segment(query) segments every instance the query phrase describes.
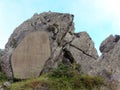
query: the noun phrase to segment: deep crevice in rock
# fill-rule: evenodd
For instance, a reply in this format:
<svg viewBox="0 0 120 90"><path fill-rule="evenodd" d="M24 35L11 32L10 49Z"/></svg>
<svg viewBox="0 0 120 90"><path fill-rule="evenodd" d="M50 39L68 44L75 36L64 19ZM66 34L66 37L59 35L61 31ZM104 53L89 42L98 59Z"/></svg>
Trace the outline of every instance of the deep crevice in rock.
<svg viewBox="0 0 120 90"><path fill-rule="evenodd" d="M98 59L94 57L93 56L86 53L81 49L71 44L69 45L71 46L82 52L84 54L94 59Z"/></svg>
<svg viewBox="0 0 120 90"><path fill-rule="evenodd" d="M120 35L115 35L115 39L114 42L118 42L120 39Z"/></svg>
<svg viewBox="0 0 120 90"><path fill-rule="evenodd" d="M66 57L67 61L68 59L71 64L75 62L75 61L71 53L71 52L66 49L62 50L64 51L64 55L63 55L65 59ZM64 60L63 59L63 61L64 61Z"/></svg>

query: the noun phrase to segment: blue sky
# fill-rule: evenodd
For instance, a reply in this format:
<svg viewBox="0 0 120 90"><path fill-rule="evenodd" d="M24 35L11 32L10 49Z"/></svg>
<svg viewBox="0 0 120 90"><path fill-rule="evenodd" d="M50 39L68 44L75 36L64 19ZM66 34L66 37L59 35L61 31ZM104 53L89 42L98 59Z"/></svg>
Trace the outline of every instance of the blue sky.
<svg viewBox="0 0 120 90"><path fill-rule="evenodd" d="M54 12L69 13L74 14L75 32L79 32L84 31L88 32L91 37L93 40L98 51L101 42L108 36L111 34L120 34L120 0L0 0L0 48L4 48L4 47L7 42L9 37L15 28L21 24L24 21L33 16L34 13L38 13L45 12L49 11L49 10Z"/></svg>

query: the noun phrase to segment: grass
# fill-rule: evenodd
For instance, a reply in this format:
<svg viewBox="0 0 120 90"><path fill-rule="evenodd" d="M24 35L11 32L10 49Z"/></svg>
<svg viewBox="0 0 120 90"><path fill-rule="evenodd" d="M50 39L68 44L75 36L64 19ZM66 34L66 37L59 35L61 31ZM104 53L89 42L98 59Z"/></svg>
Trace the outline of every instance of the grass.
<svg viewBox="0 0 120 90"><path fill-rule="evenodd" d="M101 77L99 77L91 76L79 73L79 72L72 67L67 66L62 64L60 64L59 67L46 74L41 76L41 77L33 79L27 80L25 80L21 82L17 82L12 84L9 90L99 90L99 89L103 84L104 86L104 79Z"/></svg>
<svg viewBox="0 0 120 90"><path fill-rule="evenodd" d="M5 75L1 72L0 73L0 84L6 81L7 79Z"/></svg>
<svg viewBox="0 0 120 90"><path fill-rule="evenodd" d="M0 71L0 87L4 87L3 86L4 82L8 81L7 80L6 76ZM4 89L5 90L7 90L5 86ZM0 89L1 90L3 89L0 88Z"/></svg>

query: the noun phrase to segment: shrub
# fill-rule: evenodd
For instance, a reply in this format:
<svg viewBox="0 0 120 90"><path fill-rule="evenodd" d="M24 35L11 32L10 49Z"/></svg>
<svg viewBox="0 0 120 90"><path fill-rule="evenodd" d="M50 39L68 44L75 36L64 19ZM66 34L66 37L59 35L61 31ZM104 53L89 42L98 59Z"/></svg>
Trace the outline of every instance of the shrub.
<svg viewBox="0 0 120 90"><path fill-rule="evenodd" d="M96 76L98 77L94 76L91 76L81 73L76 72L78 71L78 67L76 71L76 66L79 67L81 66L77 65L74 65L74 67L72 67L62 64L61 64L57 67L59 68L54 69L50 74L50 80L52 81L51 83L53 87L54 88L58 88L55 90L62 90L64 88L64 90L66 89L67 90L68 90L68 87L72 89L70 90L80 90L84 89L89 90L94 90L92 89L97 88L97 90L99 90L98 88L103 85L104 85L104 79L102 77ZM59 88L61 89L58 89Z"/></svg>
<svg viewBox="0 0 120 90"><path fill-rule="evenodd" d="M97 87L99 87L104 84L104 81L102 77L98 77L86 75L81 75L79 78L80 81L83 86L90 89Z"/></svg>
<svg viewBox="0 0 120 90"><path fill-rule="evenodd" d="M60 64L57 66L59 67L51 71L50 75L49 73L50 77L59 78L63 77L70 78L72 77L77 73L76 70L75 70L71 67L67 65L61 64Z"/></svg>

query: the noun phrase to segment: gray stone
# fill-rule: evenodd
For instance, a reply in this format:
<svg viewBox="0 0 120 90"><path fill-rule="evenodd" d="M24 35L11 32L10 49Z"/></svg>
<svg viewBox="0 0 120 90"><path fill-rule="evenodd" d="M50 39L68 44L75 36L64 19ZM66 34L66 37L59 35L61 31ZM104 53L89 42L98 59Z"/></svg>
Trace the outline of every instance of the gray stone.
<svg viewBox="0 0 120 90"><path fill-rule="evenodd" d="M98 59L96 63L94 63L93 68L93 69L89 71L89 75L91 72L91 75L95 75L105 77L103 78L109 82L107 83L109 83L115 87L113 90L120 90L120 40L119 35L114 36L110 35L112 36L109 36L106 40L102 42L101 46L100 46L102 54ZM110 88L112 88L111 86Z"/></svg>
<svg viewBox="0 0 120 90"><path fill-rule="evenodd" d="M11 84L11 83L7 81L8 82L4 82L3 86L4 84L4 87L10 88Z"/></svg>
<svg viewBox="0 0 120 90"><path fill-rule="evenodd" d="M94 63L95 61L96 63L96 59L95 59L92 57L86 54L82 51L75 47L71 46L70 49L69 49L76 63L80 65L81 67L81 71L87 74L90 70L92 70Z"/></svg>
<svg viewBox="0 0 120 90"><path fill-rule="evenodd" d="M3 55L1 59L2 59L0 65L1 63L1 68L3 72L4 72L8 79L13 79L12 74L13 76L12 72L12 68L10 63L11 57L12 54L14 49L12 48L7 49L5 50L5 54Z"/></svg>
<svg viewBox="0 0 120 90"><path fill-rule="evenodd" d="M77 48L83 52L83 53L87 54L92 57L96 59L98 58L98 54L94 46L94 44L92 40L89 35L85 32L81 32L76 34L75 33L75 38L74 39L71 43L71 45Z"/></svg>
<svg viewBox="0 0 120 90"><path fill-rule="evenodd" d="M25 79L29 78L38 77L40 75L40 71L41 71L45 62L49 58L51 54L50 47L49 37L47 33L48 32L42 31L35 31L37 32L33 32L29 34L22 40L13 53L11 59L11 63L13 71L14 77L15 78L21 79Z"/></svg>
<svg viewBox="0 0 120 90"><path fill-rule="evenodd" d="M83 72L87 74L92 68L94 63L95 63L97 58L98 58L98 55L96 50L94 46L94 44L92 40L89 35L85 32L79 32L81 33L74 34L74 35L71 40L69 39L68 41L70 40L70 42L66 44L64 48L63 49L63 54L64 52L63 57L63 61L64 63L69 65L73 63L76 63L80 65L81 67L81 72Z"/></svg>
<svg viewBox="0 0 120 90"><path fill-rule="evenodd" d="M102 42L100 46L100 50L102 53L106 53L110 51L111 49L112 51L114 47L117 42L119 41L120 37L119 35L113 36L114 35L110 35L109 37Z"/></svg>

